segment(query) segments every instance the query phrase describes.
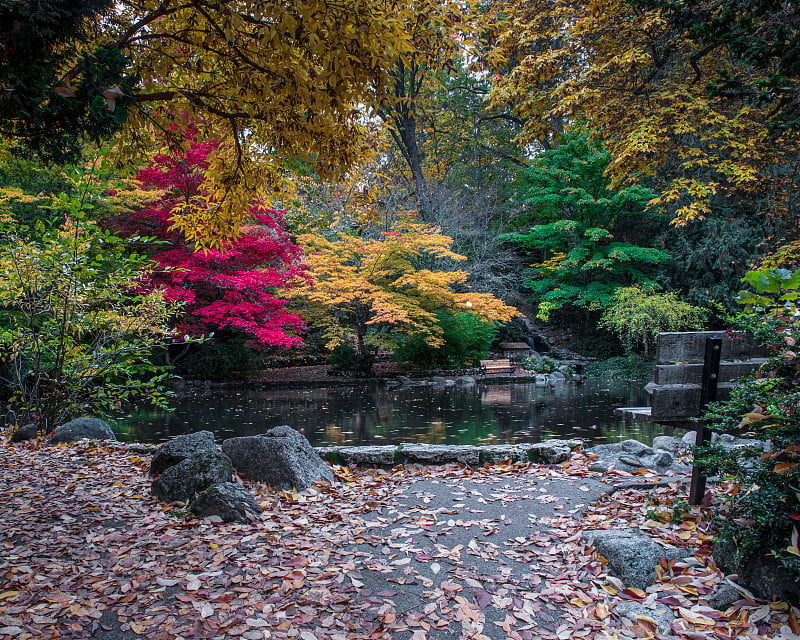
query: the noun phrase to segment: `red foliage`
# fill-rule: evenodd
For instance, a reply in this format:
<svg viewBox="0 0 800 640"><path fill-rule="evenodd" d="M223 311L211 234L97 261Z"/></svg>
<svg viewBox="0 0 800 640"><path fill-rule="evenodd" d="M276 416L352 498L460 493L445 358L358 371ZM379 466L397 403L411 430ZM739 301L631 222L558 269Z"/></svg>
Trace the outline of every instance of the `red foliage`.
<svg viewBox="0 0 800 640"><path fill-rule="evenodd" d="M143 186L167 189L166 195L146 208L132 214L119 224L118 233L153 237L159 242L151 256L157 266L146 286L163 289L167 298L185 303L184 314L174 327L180 335L204 336L216 329L232 328L252 337L249 346L287 348L301 345L300 333L304 325L299 317L285 310L286 300L274 297L275 288L288 287L296 276L307 276L300 262L302 250L294 244L285 229L283 212L268 209L257 203L251 207L250 220L241 237L224 250L195 251L171 225L176 206L196 193L203 180L203 171L208 165L208 157L219 145L195 140L195 131L186 132L189 148L181 155L158 155L151 166L138 172L137 178Z"/></svg>

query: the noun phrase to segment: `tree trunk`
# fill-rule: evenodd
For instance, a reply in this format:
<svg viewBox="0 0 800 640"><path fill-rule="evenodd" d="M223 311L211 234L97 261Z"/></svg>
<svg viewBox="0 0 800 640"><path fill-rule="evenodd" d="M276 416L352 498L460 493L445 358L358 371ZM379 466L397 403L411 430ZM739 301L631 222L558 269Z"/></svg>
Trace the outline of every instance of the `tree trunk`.
<svg viewBox="0 0 800 640"><path fill-rule="evenodd" d="M390 131L393 139L411 171L419 207L419 214L426 223L436 223L434 206L422 167L416 132L417 119L414 110L417 106L415 102L421 88L426 70L413 63L408 66L401 59L392 73L394 81L394 101L378 113L383 120L391 125Z"/></svg>
<svg viewBox="0 0 800 640"><path fill-rule="evenodd" d="M403 118L402 128L399 132L405 148L404 156L411 171L419 206L419 212L422 219L427 223L436 223L434 207L427 182L422 169L421 160L416 138L416 120L412 118Z"/></svg>

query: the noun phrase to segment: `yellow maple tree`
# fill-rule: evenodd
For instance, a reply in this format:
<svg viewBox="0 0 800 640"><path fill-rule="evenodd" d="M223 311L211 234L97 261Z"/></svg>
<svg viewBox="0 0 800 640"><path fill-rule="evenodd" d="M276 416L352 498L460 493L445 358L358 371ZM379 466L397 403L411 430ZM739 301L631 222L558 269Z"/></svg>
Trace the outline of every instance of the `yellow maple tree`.
<svg viewBox="0 0 800 640"><path fill-rule="evenodd" d="M669 19L665 7L656 2L632 2L628 0L505 0L493 6L495 40L487 59L493 74L492 101L495 107L511 108L525 123L520 138L526 142L546 142L559 134L561 124L583 117L604 139L614 158L608 170L616 184L657 178L663 189L652 205L673 211L678 226L707 216L715 195L752 198L753 207L772 216L786 208L786 194L796 190L794 174L786 168L794 165L800 146L797 130L775 131L764 125L773 117L778 102L729 98L727 94L707 90L711 83L735 77L754 87L768 79L771 69L757 69L722 45L710 51ZM721 9L708 3L709 13ZM796 79L786 81L796 87Z"/></svg>
<svg viewBox="0 0 800 640"><path fill-rule="evenodd" d="M128 135L119 140L120 159L134 155L141 146L151 146L154 131L168 130L175 117L188 117L201 122L203 136L225 142L209 167L202 192L183 211L177 222L189 241L214 245L238 234L243 212L253 197L269 197L287 186L286 162L299 159L312 164L319 176L332 179L353 165L368 149L367 118L379 104L386 105L393 83L392 70L405 61L412 61L438 37L438 29L412 29L414 25L442 23L454 19L456 2L422 2L413 7L393 0L368 0L346 4L331 0L299 0L291 3L257 0L213 1L200 3L157 0L125 0L118 3L98 39L104 46L117 48L128 56L141 81L134 106L126 123Z"/></svg>

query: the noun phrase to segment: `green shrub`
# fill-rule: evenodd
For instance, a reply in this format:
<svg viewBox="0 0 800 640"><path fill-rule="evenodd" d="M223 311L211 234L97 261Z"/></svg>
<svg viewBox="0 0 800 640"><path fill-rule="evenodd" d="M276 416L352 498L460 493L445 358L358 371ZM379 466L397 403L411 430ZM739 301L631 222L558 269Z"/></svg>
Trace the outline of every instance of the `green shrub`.
<svg viewBox="0 0 800 640"><path fill-rule="evenodd" d="M569 366L567 363L562 361L540 356L529 356L522 360L521 367L526 370L536 373L551 373L563 366ZM570 367L570 375L574 373Z"/></svg>
<svg viewBox="0 0 800 640"><path fill-rule="evenodd" d="M48 228L40 219L33 229L22 229L14 221L8 224L0 244L0 356L10 411L20 423L35 421L47 432L63 421L83 415L109 415L125 401L142 398L166 407L166 396L160 384L166 376L166 369L152 364L152 353L172 338L168 322L176 307L166 302L160 290L141 296L136 289L147 259L132 254L128 243L101 230L87 216L103 194L104 185L92 182L91 177L80 174L73 194L53 197L48 205L65 214L65 224Z"/></svg>
<svg viewBox="0 0 800 640"><path fill-rule="evenodd" d="M441 331L442 345L435 349L426 342L424 337L419 335L409 335L401 338L395 351L395 359L399 362L425 369L437 369L460 368L477 365L480 359L485 357L494 338L495 330L493 324L485 322L472 313L464 312L455 314L447 311L436 312L438 326Z"/></svg>
<svg viewBox="0 0 800 640"><path fill-rule="evenodd" d="M612 305L606 309L598 325L615 333L627 351L633 351L641 347L646 358L650 358L654 352L655 342L658 333L668 331L699 330L703 328L707 312L680 300L674 293L658 294L635 287L625 287L617 290L614 294Z"/></svg>
<svg viewBox="0 0 800 640"><path fill-rule="evenodd" d="M334 348L328 360L330 367L331 365L330 373L334 375L340 375L360 377L371 377L375 360L375 354L371 352L362 354L351 344L347 342L342 342Z"/></svg>
<svg viewBox="0 0 800 640"><path fill-rule="evenodd" d="M583 371L586 375L596 377L631 379L639 380L646 379L652 379L654 368L654 364L648 361L644 361L634 354L625 357L619 356L593 362L586 365Z"/></svg>

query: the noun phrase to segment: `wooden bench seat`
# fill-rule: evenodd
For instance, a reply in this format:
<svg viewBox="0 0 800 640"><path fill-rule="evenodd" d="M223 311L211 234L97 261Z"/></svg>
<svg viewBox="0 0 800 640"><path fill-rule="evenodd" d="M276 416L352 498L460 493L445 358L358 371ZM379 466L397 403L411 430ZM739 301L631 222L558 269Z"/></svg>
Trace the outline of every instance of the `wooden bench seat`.
<svg viewBox="0 0 800 640"><path fill-rule="evenodd" d="M509 375L514 372L515 368L509 359L501 359L497 360L481 360L480 363L482 375L491 374L502 374Z"/></svg>

